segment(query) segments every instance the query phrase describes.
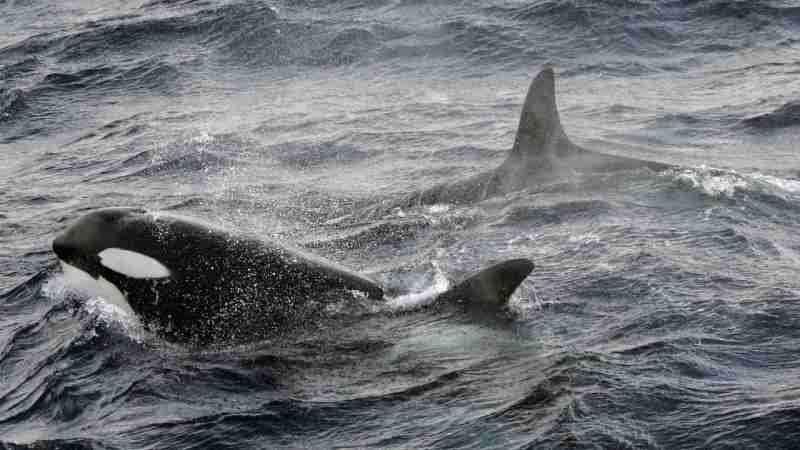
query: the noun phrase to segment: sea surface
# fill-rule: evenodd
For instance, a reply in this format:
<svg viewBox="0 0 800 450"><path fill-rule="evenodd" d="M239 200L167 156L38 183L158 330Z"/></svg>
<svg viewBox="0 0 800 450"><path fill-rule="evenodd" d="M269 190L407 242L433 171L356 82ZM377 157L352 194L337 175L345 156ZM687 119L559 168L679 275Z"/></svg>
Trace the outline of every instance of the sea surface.
<svg viewBox="0 0 800 450"><path fill-rule="evenodd" d="M800 2L784 0L341 0L0 0L0 449L274 449L278 448L505 449L794 449L800 441ZM326 327L295 339L200 352L163 341L105 302L71 291L50 248L53 238L81 215L95 208L124 205L189 215L231 230L304 247L376 279L394 293L349 327ZM495 168L512 145L523 99L531 78L547 63L555 66L557 99L566 133L578 144L603 152L672 164L675 169L580 174L478 202L378 208L412 192ZM485 321L413 307L418 298L493 262L530 257L537 267L511 299L507 321Z"/></svg>

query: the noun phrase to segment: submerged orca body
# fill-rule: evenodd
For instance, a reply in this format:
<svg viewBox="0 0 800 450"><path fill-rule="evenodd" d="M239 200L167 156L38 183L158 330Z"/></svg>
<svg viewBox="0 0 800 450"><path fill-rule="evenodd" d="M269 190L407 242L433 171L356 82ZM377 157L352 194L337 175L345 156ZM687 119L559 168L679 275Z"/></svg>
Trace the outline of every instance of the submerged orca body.
<svg viewBox="0 0 800 450"><path fill-rule="evenodd" d="M443 184L413 194L404 199L403 204L462 203L478 201L491 197L517 191L549 181L557 180L564 175L573 172L606 172L644 168L660 171L673 167L662 163L599 153L578 146L569 139L562 127L555 99L555 75L552 67L547 66L533 79L525 99L514 144L507 159L496 169L451 183Z"/></svg>
<svg viewBox="0 0 800 450"><path fill-rule="evenodd" d="M383 299L383 289L371 280L335 263L305 252L269 241L241 236L190 219L133 208L110 208L92 212L81 218L53 242L53 247L65 270L100 285L102 295L135 315L146 325L168 340L195 346L251 342L280 335L283 330L313 318L327 303L356 293L376 301ZM466 305L485 302L487 307L502 307L517 287L534 268L528 259L505 261L487 269L440 295L443 300Z"/></svg>

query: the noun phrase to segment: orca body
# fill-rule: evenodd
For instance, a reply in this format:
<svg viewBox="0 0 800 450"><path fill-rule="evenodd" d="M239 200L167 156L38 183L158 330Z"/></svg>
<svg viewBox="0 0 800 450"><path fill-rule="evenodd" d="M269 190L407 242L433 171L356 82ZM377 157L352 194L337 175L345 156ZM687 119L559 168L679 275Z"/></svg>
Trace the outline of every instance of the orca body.
<svg viewBox="0 0 800 450"><path fill-rule="evenodd" d="M560 120L555 98L555 75L552 67L546 66L532 81L524 102L514 143L507 159L497 168L463 180L439 185L407 196L401 203L405 205L445 203L468 203L524 189L551 181L559 180L567 174L577 172L584 173L607 172L645 168L655 171L663 171L674 166L657 162L604 154L589 150L574 144L565 133Z"/></svg>
<svg viewBox="0 0 800 450"><path fill-rule="evenodd" d="M137 317L149 328L168 340L198 347L252 342L281 335L283 330L313 319L327 302L357 293L375 301L383 300L383 289L371 280L335 263L301 250L266 240L237 235L191 219L134 208L109 208L92 212L81 218L53 241L53 248L66 272L78 273L86 280L94 280L101 288L102 295ZM534 267L528 259L509 260L489 268L440 295L445 300L467 305L484 302L501 308Z"/></svg>

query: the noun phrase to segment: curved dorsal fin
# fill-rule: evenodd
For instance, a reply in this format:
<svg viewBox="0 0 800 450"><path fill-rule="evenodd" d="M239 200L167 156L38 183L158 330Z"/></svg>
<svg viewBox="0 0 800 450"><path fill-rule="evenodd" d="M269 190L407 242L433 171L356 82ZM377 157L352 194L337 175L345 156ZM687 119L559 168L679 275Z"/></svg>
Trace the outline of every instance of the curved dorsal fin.
<svg viewBox="0 0 800 450"><path fill-rule="evenodd" d="M550 156L565 157L579 150L567 137L562 127L555 99L555 76L552 66L546 65L531 83L522 110L517 133L514 144L509 156L509 160L514 160L518 163L530 163L532 159L542 159Z"/></svg>
<svg viewBox="0 0 800 450"><path fill-rule="evenodd" d="M470 309L481 309L498 310L504 307L515 290L531 272L535 266L532 261L523 258L508 260L494 265L470 276L439 296L436 301L447 301L459 304Z"/></svg>

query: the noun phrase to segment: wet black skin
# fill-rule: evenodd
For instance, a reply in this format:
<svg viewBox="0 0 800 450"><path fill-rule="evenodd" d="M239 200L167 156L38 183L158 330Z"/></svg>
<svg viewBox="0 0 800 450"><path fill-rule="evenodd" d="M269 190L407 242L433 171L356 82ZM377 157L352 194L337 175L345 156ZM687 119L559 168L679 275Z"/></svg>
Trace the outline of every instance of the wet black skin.
<svg viewBox="0 0 800 450"><path fill-rule="evenodd" d="M383 297L383 290L370 280L333 263L303 252L263 240L233 235L225 231L182 218L154 216L139 208L113 208L93 212L83 217L53 242L54 251L60 259L85 271L95 278L101 276L126 293L130 305L143 321L169 340L200 346L218 342L240 342L269 337L285 328L287 323L295 322L331 295L353 295L343 291L359 291L369 298L377 300ZM131 278L102 266L96 254L107 248L121 248L153 257L171 270L171 276L161 279L141 279Z"/></svg>

